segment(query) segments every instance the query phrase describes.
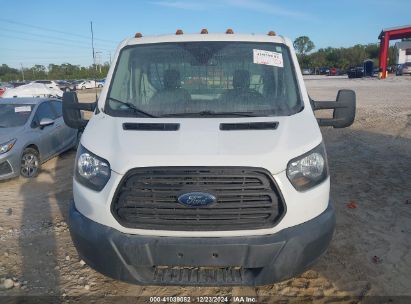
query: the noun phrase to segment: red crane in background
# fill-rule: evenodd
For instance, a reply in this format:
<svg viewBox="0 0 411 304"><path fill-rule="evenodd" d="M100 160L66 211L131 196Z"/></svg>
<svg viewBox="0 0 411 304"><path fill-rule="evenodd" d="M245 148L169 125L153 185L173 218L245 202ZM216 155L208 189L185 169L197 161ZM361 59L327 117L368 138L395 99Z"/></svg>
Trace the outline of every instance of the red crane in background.
<svg viewBox="0 0 411 304"><path fill-rule="evenodd" d="M384 29L381 32L378 38L380 39L379 67L379 77L383 79L387 78L387 63L389 44L389 40L394 40L406 38L411 38L411 25L403 26Z"/></svg>

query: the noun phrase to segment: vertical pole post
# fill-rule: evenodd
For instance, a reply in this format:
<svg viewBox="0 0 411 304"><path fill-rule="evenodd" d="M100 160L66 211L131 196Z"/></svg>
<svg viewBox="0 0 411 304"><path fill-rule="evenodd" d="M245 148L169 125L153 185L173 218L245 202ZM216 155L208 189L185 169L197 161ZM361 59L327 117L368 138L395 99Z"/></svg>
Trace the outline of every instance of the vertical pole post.
<svg viewBox="0 0 411 304"><path fill-rule="evenodd" d="M384 33L384 35L385 36L381 37L380 44L380 56L379 60L380 68L380 72L379 76L381 79L385 79L387 76L387 62L389 43L389 38L390 38L388 33Z"/></svg>
<svg viewBox="0 0 411 304"><path fill-rule="evenodd" d="M21 70L23 83L25 80L24 73L24 69L22 63L20 64L21 66Z"/></svg>

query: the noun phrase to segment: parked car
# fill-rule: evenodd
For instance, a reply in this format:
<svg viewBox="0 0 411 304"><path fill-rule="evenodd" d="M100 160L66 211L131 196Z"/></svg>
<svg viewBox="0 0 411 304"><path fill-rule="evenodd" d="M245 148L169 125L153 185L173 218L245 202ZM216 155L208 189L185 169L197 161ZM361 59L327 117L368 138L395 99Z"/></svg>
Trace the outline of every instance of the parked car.
<svg viewBox="0 0 411 304"><path fill-rule="evenodd" d="M360 78L364 77L364 68L363 66L359 66L357 67L353 67L349 68L347 72L348 78Z"/></svg>
<svg viewBox="0 0 411 304"><path fill-rule="evenodd" d="M35 177L39 172L42 163L64 151L77 146L79 137L79 132L65 125L62 115L62 105L61 101L57 99L37 98L3 98L0 103L0 180L21 176L29 178Z"/></svg>
<svg viewBox="0 0 411 304"><path fill-rule="evenodd" d="M318 74L321 75L328 75L329 73L329 68L325 67L320 67L318 70Z"/></svg>
<svg viewBox="0 0 411 304"><path fill-rule="evenodd" d="M308 68L304 68L306 69L302 69L302 74L305 75L311 75L312 74L312 70Z"/></svg>
<svg viewBox="0 0 411 304"><path fill-rule="evenodd" d="M396 75L400 75L409 74L411 75L411 62L406 62L406 63L399 65L397 69Z"/></svg>
<svg viewBox="0 0 411 304"><path fill-rule="evenodd" d="M97 87L102 88L103 87L105 82L105 78L102 79L98 80L97 79L96 85L97 83Z"/></svg>
<svg viewBox="0 0 411 304"><path fill-rule="evenodd" d="M78 103L75 91L63 95L63 111L66 124L74 128L85 128L76 156L73 189L74 200L69 209L69 225L71 236L81 258L91 267L113 278L140 284L169 285L263 285L287 279L304 271L325 252L331 240L335 225L335 215L330 198L330 180L324 143L319 126L348 127L355 119L355 93L351 90L340 90L335 101L321 102L310 100L303 81L292 41L282 36L227 34L190 35L144 36L140 35L123 41L116 54L117 68L109 71L110 91L100 95L98 102L88 105L94 113L87 125L79 113L87 105ZM334 109L332 118L316 119L313 110ZM211 64L222 76L207 82L205 76ZM204 80L195 85L185 83L186 77Z"/></svg>
<svg viewBox="0 0 411 304"><path fill-rule="evenodd" d="M44 84L48 87L52 89L60 89L58 84L57 81L49 80L37 80L32 82L33 83L39 83Z"/></svg>
<svg viewBox="0 0 411 304"><path fill-rule="evenodd" d="M0 98L6 90L12 88L14 88L14 86L6 82L0 82Z"/></svg>
<svg viewBox="0 0 411 304"><path fill-rule="evenodd" d="M343 74L343 71L341 69L333 67L334 68L329 68L329 70L328 75L331 76L338 76Z"/></svg>
<svg viewBox="0 0 411 304"><path fill-rule="evenodd" d="M2 98L20 97L62 97L63 91L57 88L49 87L45 84L41 83L31 83L14 88L9 89L3 93Z"/></svg>
<svg viewBox="0 0 411 304"><path fill-rule="evenodd" d="M65 92L74 91L76 90L76 85L73 84L67 81L57 81L57 86L58 84L59 89Z"/></svg>
<svg viewBox="0 0 411 304"><path fill-rule="evenodd" d="M76 87L77 90L82 90L94 88L96 87L96 82L93 80L87 80L83 81L77 84Z"/></svg>

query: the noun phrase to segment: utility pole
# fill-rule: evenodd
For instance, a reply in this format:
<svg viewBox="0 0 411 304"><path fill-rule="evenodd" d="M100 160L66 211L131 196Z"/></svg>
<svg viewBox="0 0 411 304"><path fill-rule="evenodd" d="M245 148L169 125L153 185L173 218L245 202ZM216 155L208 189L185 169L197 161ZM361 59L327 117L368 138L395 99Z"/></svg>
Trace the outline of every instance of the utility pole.
<svg viewBox="0 0 411 304"><path fill-rule="evenodd" d="M93 63L97 70L95 59L94 43L94 38L93 25L92 21L90 21L91 29L92 47L92 51Z"/></svg>
<svg viewBox="0 0 411 304"><path fill-rule="evenodd" d="M102 57L102 52L100 51L96 51L95 53L96 57L95 55L96 59L96 70L98 66L98 68L101 74Z"/></svg>
<svg viewBox="0 0 411 304"><path fill-rule="evenodd" d="M109 52L109 62L111 66L111 52Z"/></svg>
<svg viewBox="0 0 411 304"><path fill-rule="evenodd" d="M20 63L21 67L22 76L23 80L23 83L25 81L24 74L24 69L22 63Z"/></svg>
<svg viewBox="0 0 411 304"><path fill-rule="evenodd" d="M93 62L94 66L96 64L95 59L94 42L94 38L93 25L92 21L90 21L91 31L92 47ZM94 78L95 92L95 97L97 103L98 97L96 82L97 78L96 74ZM97 72L97 68L96 66L96 70Z"/></svg>

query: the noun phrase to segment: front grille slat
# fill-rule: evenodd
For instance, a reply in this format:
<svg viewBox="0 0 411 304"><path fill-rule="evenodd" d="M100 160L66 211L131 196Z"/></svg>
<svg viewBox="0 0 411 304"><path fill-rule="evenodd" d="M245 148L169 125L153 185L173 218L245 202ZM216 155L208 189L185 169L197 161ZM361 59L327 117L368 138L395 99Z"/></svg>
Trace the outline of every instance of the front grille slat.
<svg viewBox="0 0 411 304"><path fill-rule="evenodd" d="M113 215L121 225L130 228L193 231L260 229L274 226L281 218L285 211L285 207L277 188L269 172L263 168L241 167L150 167L133 169L128 172L120 183L115 195L111 206ZM184 193L200 191L212 194L217 197L217 202L211 205L202 207L190 207L178 203L178 197Z"/></svg>

